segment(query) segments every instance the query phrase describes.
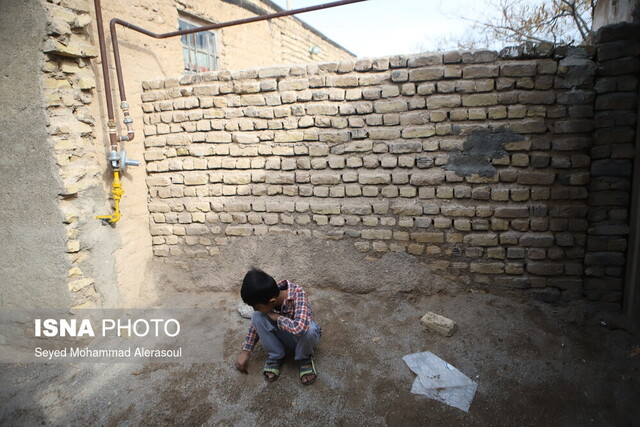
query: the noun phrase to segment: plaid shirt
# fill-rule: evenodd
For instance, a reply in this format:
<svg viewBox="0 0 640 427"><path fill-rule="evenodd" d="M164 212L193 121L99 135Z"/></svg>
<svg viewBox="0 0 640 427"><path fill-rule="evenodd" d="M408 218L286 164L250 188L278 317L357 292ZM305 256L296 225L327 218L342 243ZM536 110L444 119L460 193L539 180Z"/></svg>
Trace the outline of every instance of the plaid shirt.
<svg viewBox="0 0 640 427"><path fill-rule="evenodd" d="M280 290L287 288L287 296L279 310L280 316L277 322L277 327L294 335L302 335L307 332L310 326L310 322L314 319L308 299L306 291L301 287L286 280L282 280L277 284ZM243 346L243 350L252 351L259 339L253 323L251 323Z"/></svg>

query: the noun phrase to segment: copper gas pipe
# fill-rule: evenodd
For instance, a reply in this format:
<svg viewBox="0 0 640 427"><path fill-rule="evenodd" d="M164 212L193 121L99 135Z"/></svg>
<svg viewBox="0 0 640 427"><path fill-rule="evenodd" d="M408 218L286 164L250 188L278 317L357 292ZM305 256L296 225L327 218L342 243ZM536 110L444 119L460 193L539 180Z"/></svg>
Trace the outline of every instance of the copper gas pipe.
<svg viewBox="0 0 640 427"><path fill-rule="evenodd" d="M117 150L118 146L118 141L116 133L116 127L111 88L109 70L103 26L100 0L94 0L94 4L96 12L96 22L98 33L99 46L100 52L105 94L107 106L108 124L107 123L109 137L112 150Z"/></svg>

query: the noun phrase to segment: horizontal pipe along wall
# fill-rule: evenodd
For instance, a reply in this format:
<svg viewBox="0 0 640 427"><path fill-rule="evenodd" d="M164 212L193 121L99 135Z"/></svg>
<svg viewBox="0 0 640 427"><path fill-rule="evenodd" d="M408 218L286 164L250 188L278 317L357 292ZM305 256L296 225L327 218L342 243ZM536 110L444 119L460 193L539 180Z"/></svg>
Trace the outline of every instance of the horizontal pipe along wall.
<svg viewBox="0 0 640 427"><path fill-rule="evenodd" d="M592 118L594 64L583 50L573 49L553 51L539 47L524 59L522 49L511 49L500 54L488 51L419 55L228 72L224 71L145 83L142 97L145 120L144 128L154 254L158 257L210 257L235 240L281 233L349 242L361 253L377 258L387 252L403 252L427 260L432 269L461 282L494 290L532 291L544 300L571 299L581 296L586 237Z"/></svg>

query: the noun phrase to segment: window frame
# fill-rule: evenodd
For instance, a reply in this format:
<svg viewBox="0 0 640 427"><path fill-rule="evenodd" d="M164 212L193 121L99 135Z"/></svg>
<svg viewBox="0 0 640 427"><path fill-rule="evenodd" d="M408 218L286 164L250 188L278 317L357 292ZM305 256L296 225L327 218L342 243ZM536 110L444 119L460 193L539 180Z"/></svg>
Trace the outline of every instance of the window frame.
<svg viewBox="0 0 640 427"><path fill-rule="evenodd" d="M203 31L203 32L181 35L180 38L182 49L183 73L196 73L219 70L218 39L217 32L213 30ZM212 23L192 17L184 13L180 12L178 15L178 30L204 26ZM199 47L199 42L198 38L203 35L203 33L207 34L205 48ZM207 64L201 64L199 61L199 55L205 56Z"/></svg>

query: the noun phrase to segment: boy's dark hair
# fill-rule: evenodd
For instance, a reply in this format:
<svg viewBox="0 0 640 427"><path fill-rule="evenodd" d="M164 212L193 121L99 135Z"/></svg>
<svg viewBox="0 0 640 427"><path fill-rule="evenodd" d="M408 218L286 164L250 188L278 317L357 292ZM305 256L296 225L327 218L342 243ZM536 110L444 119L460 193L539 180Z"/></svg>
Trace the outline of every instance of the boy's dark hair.
<svg viewBox="0 0 640 427"><path fill-rule="evenodd" d="M274 278L261 270L254 268L247 272L244 278L240 292L242 300L247 304L254 307L257 304L267 304L271 298L276 298L279 294L280 291Z"/></svg>

